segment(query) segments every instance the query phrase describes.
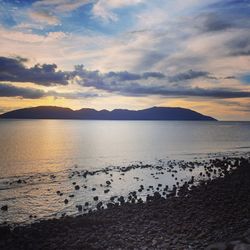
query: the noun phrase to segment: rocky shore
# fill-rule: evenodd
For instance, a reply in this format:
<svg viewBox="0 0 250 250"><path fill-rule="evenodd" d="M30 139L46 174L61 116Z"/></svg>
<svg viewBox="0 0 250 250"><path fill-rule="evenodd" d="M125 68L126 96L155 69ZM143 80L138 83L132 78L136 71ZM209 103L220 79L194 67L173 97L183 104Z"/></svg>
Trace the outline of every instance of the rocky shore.
<svg viewBox="0 0 250 250"><path fill-rule="evenodd" d="M0 249L95 249L206 249L249 249L250 239L247 231L250 227L250 164L249 159L239 158L241 159L232 159L214 160L212 168L207 168L207 174L216 171L221 173L219 178L203 181L197 186L187 183L167 197L157 192L152 196L148 197L145 203L140 200L136 201L132 199L128 201L122 199L115 203L110 203L107 209L103 209L76 217L68 217L38 222L28 226L19 226L11 230L8 226L0 225Z"/></svg>

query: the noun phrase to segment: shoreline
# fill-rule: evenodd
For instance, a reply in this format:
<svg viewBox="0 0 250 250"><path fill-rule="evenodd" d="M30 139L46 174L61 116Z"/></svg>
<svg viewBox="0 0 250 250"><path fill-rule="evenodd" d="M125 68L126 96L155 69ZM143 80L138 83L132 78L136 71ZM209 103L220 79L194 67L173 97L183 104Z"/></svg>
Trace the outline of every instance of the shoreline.
<svg viewBox="0 0 250 250"><path fill-rule="evenodd" d="M156 192L153 196L149 197L147 202L134 204L120 201L124 204L120 206L116 204L111 205L106 209L93 212L75 217L67 217L38 222L30 225L16 227L12 232L8 226L1 225L0 230L0 249L7 249L128 249L202 249L215 242L241 238L244 233L250 226L250 201L249 197L250 189L250 166L249 159L241 158L237 160L226 159L213 161L214 167L224 175L223 177L201 182L198 186L190 185L190 191L185 184L180 189L178 197L171 195L166 199ZM208 168L208 172L213 170Z"/></svg>

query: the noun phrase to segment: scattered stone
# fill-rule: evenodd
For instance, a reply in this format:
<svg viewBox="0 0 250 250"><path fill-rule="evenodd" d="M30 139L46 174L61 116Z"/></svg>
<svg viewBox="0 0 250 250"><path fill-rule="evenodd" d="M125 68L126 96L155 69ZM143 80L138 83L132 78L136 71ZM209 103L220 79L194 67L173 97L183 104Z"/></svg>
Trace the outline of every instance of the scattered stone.
<svg viewBox="0 0 250 250"><path fill-rule="evenodd" d="M6 205L5 205L1 207L2 212L3 211L7 211L8 210L8 206Z"/></svg>
<svg viewBox="0 0 250 250"><path fill-rule="evenodd" d="M77 208L79 212L82 211L83 208L82 205L76 205Z"/></svg>

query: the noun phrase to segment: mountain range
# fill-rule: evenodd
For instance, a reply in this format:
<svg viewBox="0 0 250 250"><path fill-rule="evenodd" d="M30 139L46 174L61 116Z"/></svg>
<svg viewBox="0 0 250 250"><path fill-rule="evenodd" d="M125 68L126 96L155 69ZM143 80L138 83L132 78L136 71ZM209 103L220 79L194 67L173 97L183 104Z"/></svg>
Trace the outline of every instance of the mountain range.
<svg viewBox="0 0 250 250"><path fill-rule="evenodd" d="M117 109L110 111L106 110L102 110L98 111L94 109L85 108L75 111L69 108L65 108L53 106L37 106L39 107L25 108L16 110L5 113L0 116L0 118L17 119L71 119L94 120L180 120L213 121L217 121L213 117L207 116L192 110L183 108L175 107L154 107L146 109L141 110L137 110Z"/></svg>

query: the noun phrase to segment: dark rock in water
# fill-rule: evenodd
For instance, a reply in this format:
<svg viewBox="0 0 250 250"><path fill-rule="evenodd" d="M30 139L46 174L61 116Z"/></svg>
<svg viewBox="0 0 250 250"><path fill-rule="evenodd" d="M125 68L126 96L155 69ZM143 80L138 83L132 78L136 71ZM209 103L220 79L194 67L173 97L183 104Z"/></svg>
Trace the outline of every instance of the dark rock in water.
<svg viewBox="0 0 250 250"><path fill-rule="evenodd" d="M107 186L108 185L111 185L111 182L110 181L106 181Z"/></svg>
<svg viewBox="0 0 250 250"><path fill-rule="evenodd" d="M66 204L68 204L68 199L65 199L64 202Z"/></svg>
<svg viewBox="0 0 250 250"><path fill-rule="evenodd" d="M98 210L100 209L103 203L101 202L99 202L96 206Z"/></svg>
<svg viewBox="0 0 250 250"><path fill-rule="evenodd" d="M105 192L103 193L107 193L111 190L107 189L103 191Z"/></svg>
<svg viewBox="0 0 250 250"><path fill-rule="evenodd" d="M89 203L87 202L85 202L85 206L89 206Z"/></svg>
<svg viewBox="0 0 250 250"><path fill-rule="evenodd" d="M6 205L5 205L1 207L2 212L3 211L7 211L8 210L8 206Z"/></svg>
<svg viewBox="0 0 250 250"><path fill-rule="evenodd" d="M118 199L118 201L122 204L126 203L125 202L125 200L123 196L120 196Z"/></svg>
<svg viewBox="0 0 250 250"><path fill-rule="evenodd" d="M75 187L75 190L79 190L80 188L79 184L78 186L77 184Z"/></svg>
<svg viewBox="0 0 250 250"><path fill-rule="evenodd" d="M76 185L76 182L71 183L74 185Z"/></svg>
<svg viewBox="0 0 250 250"><path fill-rule="evenodd" d="M139 204L142 204L143 202L142 198L139 198L138 201Z"/></svg>
<svg viewBox="0 0 250 250"><path fill-rule="evenodd" d="M94 201L98 201L99 197L98 199L98 196L97 196L93 197L93 199Z"/></svg>
<svg viewBox="0 0 250 250"><path fill-rule="evenodd" d="M160 199L161 199L161 194L158 192L154 192L154 199L157 199L155 200Z"/></svg>
<svg viewBox="0 0 250 250"><path fill-rule="evenodd" d="M60 191L55 192L58 194L56 195L60 195Z"/></svg>
<svg viewBox="0 0 250 250"><path fill-rule="evenodd" d="M22 180L20 179L16 182L20 184L22 183Z"/></svg>
<svg viewBox="0 0 250 250"><path fill-rule="evenodd" d="M97 188L92 188L92 191L95 191L96 189Z"/></svg>
<svg viewBox="0 0 250 250"><path fill-rule="evenodd" d="M74 196L74 194L69 195L70 198L73 198Z"/></svg>
<svg viewBox="0 0 250 250"><path fill-rule="evenodd" d="M76 205L77 208L79 212L82 211L82 205Z"/></svg>

